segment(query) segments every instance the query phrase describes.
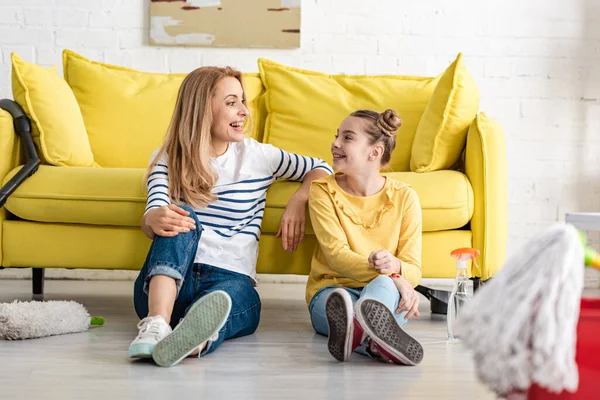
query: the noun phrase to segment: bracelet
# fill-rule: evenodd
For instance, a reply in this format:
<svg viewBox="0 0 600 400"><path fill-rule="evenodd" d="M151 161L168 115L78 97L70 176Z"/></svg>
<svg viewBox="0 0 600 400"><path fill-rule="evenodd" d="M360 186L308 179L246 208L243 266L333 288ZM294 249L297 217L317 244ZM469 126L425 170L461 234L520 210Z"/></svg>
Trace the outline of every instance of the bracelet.
<svg viewBox="0 0 600 400"><path fill-rule="evenodd" d="M403 276L399 273L394 273L389 276L392 278L399 278Z"/></svg>

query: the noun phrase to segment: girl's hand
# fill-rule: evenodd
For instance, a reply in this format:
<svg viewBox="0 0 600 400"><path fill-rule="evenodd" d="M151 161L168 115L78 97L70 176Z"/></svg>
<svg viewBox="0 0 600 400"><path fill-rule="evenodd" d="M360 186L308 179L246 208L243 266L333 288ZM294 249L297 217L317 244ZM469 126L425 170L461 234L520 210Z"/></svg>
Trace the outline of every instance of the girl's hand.
<svg viewBox="0 0 600 400"><path fill-rule="evenodd" d="M188 232L196 228L195 224L195 220L189 217L189 212L173 204L170 204L149 210L144 216L142 220L142 226L146 226L150 227L153 233L160 236L169 237L175 236L181 232Z"/></svg>
<svg viewBox="0 0 600 400"><path fill-rule="evenodd" d="M402 277L392 279L397 288L400 294L401 298L395 313L399 314L406 311L407 313L404 318L407 319L411 318L413 316L419 317L420 315L418 310L419 302L419 295L410 284L407 280Z"/></svg>
<svg viewBox="0 0 600 400"><path fill-rule="evenodd" d="M306 197L301 195L297 191L290 199L285 209L281 222L280 228L276 236L282 238L282 245L284 250L291 252L295 251L303 240L305 231L306 211L307 200Z"/></svg>
<svg viewBox="0 0 600 400"><path fill-rule="evenodd" d="M401 263L399 259L394 256L387 250L379 250L371 253L368 259L370 265L376 269L379 273L384 275L394 273L400 273Z"/></svg>

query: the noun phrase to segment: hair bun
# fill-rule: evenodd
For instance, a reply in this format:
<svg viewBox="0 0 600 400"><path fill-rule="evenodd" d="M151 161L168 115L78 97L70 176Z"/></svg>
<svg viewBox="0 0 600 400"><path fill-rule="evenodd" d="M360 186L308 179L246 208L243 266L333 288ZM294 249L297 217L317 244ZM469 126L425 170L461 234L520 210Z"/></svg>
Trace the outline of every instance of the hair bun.
<svg viewBox="0 0 600 400"><path fill-rule="evenodd" d="M401 126L402 122L400 118L395 111L391 109L387 109L382 113L380 113L377 122L378 127L386 136L390 137L395 136L398 130Z"/></svg>

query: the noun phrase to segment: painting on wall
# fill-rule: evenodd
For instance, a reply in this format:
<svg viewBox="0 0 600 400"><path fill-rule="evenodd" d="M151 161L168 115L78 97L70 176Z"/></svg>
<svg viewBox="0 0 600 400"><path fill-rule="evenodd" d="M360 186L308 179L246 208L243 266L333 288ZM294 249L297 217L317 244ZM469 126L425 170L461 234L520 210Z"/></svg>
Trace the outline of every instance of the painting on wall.
<svg viewBox="0 0 600 400"><path fill-rule="evenodd" d="M150 11L151 24L150 33L150 43L156 45L255 48L300 48L300 10L301 0L151 0Z"/></svg>

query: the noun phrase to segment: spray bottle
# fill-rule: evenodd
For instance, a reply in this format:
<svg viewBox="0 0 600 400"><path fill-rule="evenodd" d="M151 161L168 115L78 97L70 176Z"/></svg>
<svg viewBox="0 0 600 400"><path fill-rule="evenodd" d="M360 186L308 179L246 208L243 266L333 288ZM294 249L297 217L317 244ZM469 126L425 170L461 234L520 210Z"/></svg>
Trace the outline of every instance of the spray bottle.
<svg viewBox="0 0 600 400"><path fill-rule="evenodd" d="M477 267L476 258L480 255L479 251L471 248L460 248L451 252L451 256L456 259L456 277L450 297L448 301L447 324L448 340L454 340L459 338L456 335L456 321L461 309L472 297L469 291L469 280L467 272L467 263L470 259L473 263L474 267Z"/></svg>

